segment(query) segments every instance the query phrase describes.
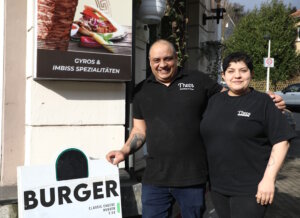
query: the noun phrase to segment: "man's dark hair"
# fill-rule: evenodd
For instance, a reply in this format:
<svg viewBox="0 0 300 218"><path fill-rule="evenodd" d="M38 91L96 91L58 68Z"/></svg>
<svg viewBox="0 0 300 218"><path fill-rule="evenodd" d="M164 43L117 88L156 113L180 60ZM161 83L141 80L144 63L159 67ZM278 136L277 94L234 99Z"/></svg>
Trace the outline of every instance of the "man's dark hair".
<svg viewBox="0 0 300 218"><path fill-rule="evenodd" d="M223 63L222 65L224 74L225 72L229 66L231 62L239 62L241 61L245 63L249 69L252 74L253 70L253 64L252 60L250 56L243 52L235 52L230 54L223 59Z"/></svg>

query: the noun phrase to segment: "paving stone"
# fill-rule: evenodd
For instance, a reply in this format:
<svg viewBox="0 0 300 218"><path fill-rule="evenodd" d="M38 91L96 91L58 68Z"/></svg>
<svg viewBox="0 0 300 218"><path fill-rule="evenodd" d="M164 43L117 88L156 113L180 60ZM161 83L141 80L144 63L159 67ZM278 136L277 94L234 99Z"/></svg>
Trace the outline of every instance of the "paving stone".
<svg viewBox="0 0 300 218"><path fill-rule="evenodd" d="M3 218L17 218L18 216L18 211L17 204L9 204L5 205L0 205L0 217Z"/></svg>
<svg viewBox="0 0 300 218"><path fill-rule="evenodd" d="M279 172L277 184L276 182L277 191L275 195L274 203L268 209L265 218L299 218L300 216L300 161L300 157L298 158L288 158Z"/></svg>

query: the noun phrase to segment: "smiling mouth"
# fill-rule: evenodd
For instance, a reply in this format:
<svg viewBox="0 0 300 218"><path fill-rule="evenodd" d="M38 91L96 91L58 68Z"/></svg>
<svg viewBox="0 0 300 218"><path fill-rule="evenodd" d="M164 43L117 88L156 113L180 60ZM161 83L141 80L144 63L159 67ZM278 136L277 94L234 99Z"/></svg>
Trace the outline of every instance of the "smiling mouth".
<svg viewBox="0 0 300 218"><path fill-rule="evenodd" d="M165 70L159 70L158 72L162 74L167 74L171 71Z"/></svg>

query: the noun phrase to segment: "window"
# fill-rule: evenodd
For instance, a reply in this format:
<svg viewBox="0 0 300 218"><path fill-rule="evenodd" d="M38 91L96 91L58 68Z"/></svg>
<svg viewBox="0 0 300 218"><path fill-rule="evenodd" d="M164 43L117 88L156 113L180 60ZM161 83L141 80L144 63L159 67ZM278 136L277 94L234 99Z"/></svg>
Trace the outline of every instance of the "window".
<svg viewBox="0 0 300 218"><path fill-rule="evenodd" d="M294 84L296 85L291 85L286 88L286 92L299 92L300 90L300 85L298 84Z"/></svg>

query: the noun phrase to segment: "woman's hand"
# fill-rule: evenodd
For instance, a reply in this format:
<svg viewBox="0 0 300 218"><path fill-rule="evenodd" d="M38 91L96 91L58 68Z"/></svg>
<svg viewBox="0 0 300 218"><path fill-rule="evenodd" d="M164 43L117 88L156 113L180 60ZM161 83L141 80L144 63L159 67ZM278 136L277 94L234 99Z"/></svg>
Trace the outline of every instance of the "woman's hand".
<svg viewBox="0 0 300 218"><path fill-rule="evenodd" d="M289 145L288 141L283 141L278 143L273 145L273 146L265 172L263 178L258 185L258 188L256 196L257 202L258 203L262 205L270 204L273 202L275 189L275 180L280 168L282 165L288 150L289 146Z"/></svg>
<svg viewBox="0 0 300 218"><path fill-rule="evenodd" d="M256 196L257 203L263 205L272 204L274 198L275 188L275 179L263 178L260 182L258 186L258 188Z"/></svg>

